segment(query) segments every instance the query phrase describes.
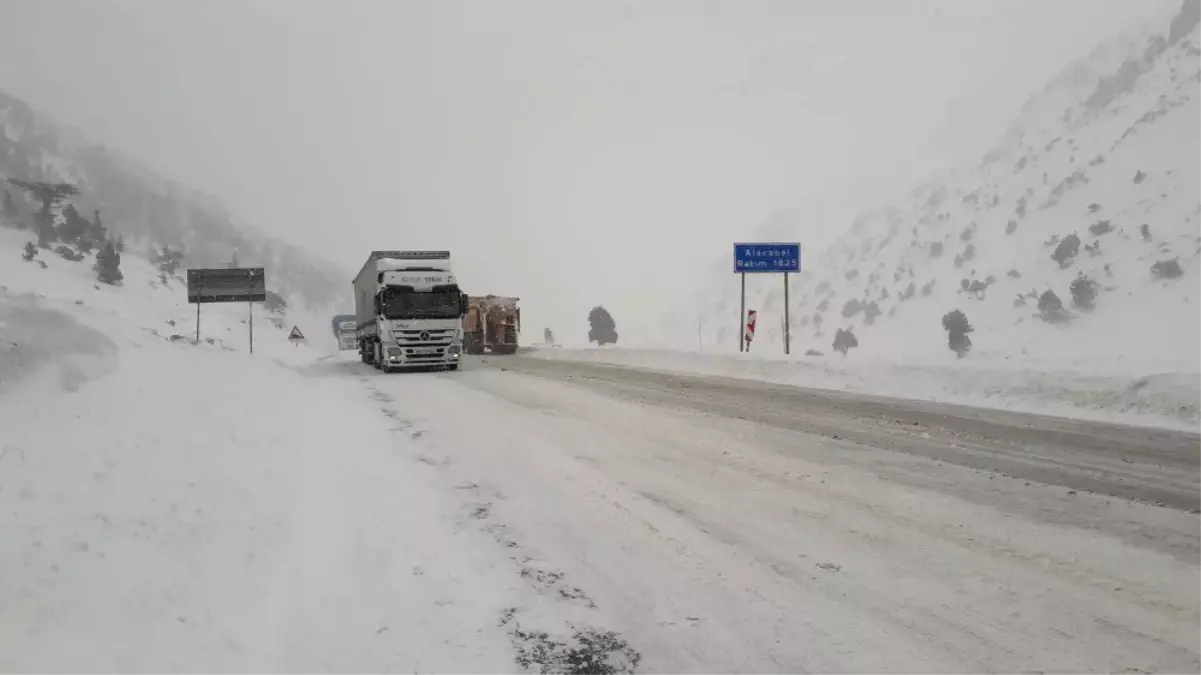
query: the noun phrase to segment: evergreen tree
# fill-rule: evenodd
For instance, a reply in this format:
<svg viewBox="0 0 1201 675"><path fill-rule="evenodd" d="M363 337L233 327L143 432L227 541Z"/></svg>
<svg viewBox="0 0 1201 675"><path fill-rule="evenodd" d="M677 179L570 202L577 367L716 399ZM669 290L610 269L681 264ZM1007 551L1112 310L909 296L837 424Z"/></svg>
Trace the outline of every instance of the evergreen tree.
<svg viewBox="0 0 1201 675"><path fill-rule="evenodd" d="M53 221L50 217L38 214L38 246L44 249L49 249L52 242L56 239Z"/></svg>
<svg viewBox="0 0 1201 675"><path fill-rule="evenodd" d="M618 340L618 335L615 326L615 321L603 306L596 306L591 311L588 317L590 328L588 336L589 342L595 342L600 346L607 344L615 344Z"/></svg>
<svg viewBox="0 0 1201 675"><path fill-rule="evenodd" d="M79 187L69 183L60 183L32 182L9 178L7 182L26 191L43 203L38 215L38 227L39 245L43 248L49 248L51 242L55 240L53 216L53 209L67 197L80 194Z"/></svg>
<svg viewBox="0 0 1201 675"><path fill-rule="evenodd" d="M974 331L965 314L957 309L942 316L942 325L948 333L948 345L951 350L956 352L958 358L962 358L972 348L972 343L968 334Z"/></svg>
<svg viewBox="0 0 1201 675"><path fill-rule="evenodd" d="M108 242L108 232L101 219L99 211L95 210L87 232L87 238L90 239L93 247L102 249L105 243Z"/></svg>
<svg viewBox="0 0 1201 675"><path fill-rule="evenodd" d="M33 242L27 242L24 248L23 259L27 261L32 261L36 256L38 252L38 249Z"/></svg>
<svg viewBox="0 0 1201 675"><path fill-rule="evenodd" d="M111 242L105 242L96 256L94 267L98 280L107 284L115 284L123 279L123 274L119 269L121 258Z"/></svg>
<svg viewBox="0 0 1201 675"><path fill-rule="evenodd" d="M58 239L66 243L76 243L88 234L91 224L87 219L81 216L76 208L73 204L68 204L63 210L63 223L59 228Z"/></svg>
<svg viewBox="0 0 1201 675"><path fill-rule="evenodd" d="M3 200L3 217L12 225L19 226L21 219L21 212L9 191L5 189Z"/></svg>

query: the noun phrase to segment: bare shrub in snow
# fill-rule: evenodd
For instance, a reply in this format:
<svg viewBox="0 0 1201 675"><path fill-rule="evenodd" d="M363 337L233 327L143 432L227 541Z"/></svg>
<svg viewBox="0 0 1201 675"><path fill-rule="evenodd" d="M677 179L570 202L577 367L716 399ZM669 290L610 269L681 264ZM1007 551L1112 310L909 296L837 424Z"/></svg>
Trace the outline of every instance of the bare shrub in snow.
<svg viewBox="0 0 1201 675"><path fill-rule="evenodd" d="M1146 174L1140 170L1137 170L1132 182L1136 184L1140 184L1146 179Z"/></svg>
<svg viewBox="0 0 1201 675"><path fill-rule="evenodd" d="M1021 277L1021 273L1016 269L1012 269L1006 274L1010 278L1017 279Z"/></svg>
<svg viewBox="0 0 1201 675"><path fill-rule="evenodd" d="M932 293L934 285L936 280L932 280L926 284L921 287L921 293L923 297L929 297Z"/></svg>
<svg viewBox="0 0 1201 675"><path fill-rule="evenodd" d="M850 318L861 312L864 309L858 299L851 299L845 303L841 311L841 315L845 318Z"/></svg>
<svg viewBox="0 0 1201 675"><path fill-rule="evenodd" d="M838 329L833 344L833 349L841 353L845 356L851 348L857 348L859 343L856 337L850 329Z"/></svg>
<svg viewBox="0 0 1201 675"><path fill-rule="evenodd" d="M1102 208L1099 204L1094 202L1089 204L1087 208L1089 214L1091 214L1096 212Z"/></svg>
<svg viewBox="0 0 1201 675"><path fill-rule="evenodd" d="M846 272L844 276L847 281L852 281L859 276L859 271L856 269L852 269Z"/></svg>
<svg viewBox="0 0 1201 675"><path fill-rule="evenodd" d="M1077 278L1070 284L1070 291L1075 306L1085 310L1092 310L1095 306L1099 285L1082 272L1080 272Z"/></svg>
<svg viewBox="0 0 1201 675"><path fill-rule="evenodd" d="M916 295L917 289L915 283L910 282L906 289L898 295L900 301L905 301L912 298Z"/></svg>
<svg viewBox="0 0 1201 675"><path fill-rule="evenodd" d="M1057 262L1061 268L1069 267L1079 252L1081 241L1079 237L1074 233L1061 240L1053 253L1050 257Z"/></svg>
<svg viewBox="0 0 1201 675"><path fill-rule="evenodd" d="M85 256L75 251L68 246L59 244L61 245L55 247L55 252L68 261L79 261L83 260Z"/></svg>
<svg viewBox="0 0 1201 675"><path fill-rule="evenodd" d="M162 251L152 261L158 264L160 270L168 277L173 276L181 264L185 254L181 251L175 251L168 247L163 247Z"/></svg>
<svg viewBox="0 0 1201 675"><path fill-rule="evenodd" d="M829 299L827 298L822 300L817 307L817 311L824 311L828 309L829 305Z"/></svg>
<svg viewBox="0 0 1201 675"><path fill-rule="evenodd" d="M956 255L954 259L954 263L956 267L961 267L963 263L974 259L976 254L974 244L968 244L962 253Z"/></svg>
<svg viewBox="0 0 1201 675"><path fill-rule="evenodd" d="M1044 246L1055 246L1060 242L1060 238L1058 234L1055 234L1043 242Z"/></svg>
<svg viewBox="0 0 1201 675"><path fill-rule="evenodd" d="M1095 236L1101 236L1114 230L1114 228L1109 220L1100 220L1089 226L1089 232Z"/></svg>
<svg viewBox="0 0 1201 675"><path fill-rule="evenodd" d="M1096 257L1102 254L1100 240L1097 240L1092 243L1084 246L1084 250L1088 253L1090 257Z"/></svg>
<svg viewBox="0 0 1201 675"><path fill-rule="evenodd" d="M21 257L26 261L33 261L38 253L38 247L32 242L27 242L24 248L24 252Z"/></svg>
<svg viewBox="0 0 1201 675"><path fill-rule="evenodd" d="M1017 221L1012 219L1007 222L1005 233L1008 235L1012 235L1016 231L1017 227Z"/></svg>
<svg viewBox="0 0 1201 675"><path fill-rule="evenodd" d="M1157 279L1168 279L1177 278L1183 275L1183 270L1177 259L1171 259L1169 260L1162 260L1155 263L1151 269L1153 276Z"/></svg>
<svg viewBox="0 0 1201 675"><path fill-rule="evenodd" d="M965 314L957 309L942 316L942 325L948 334L948 347L956 353L958 358L962 358L971 349L972 343L968 334L974 331Z"/></svg>
<svg viewBox="0 0 1201 675"><path fill-rule="evenodd" d="M812 349L807 349L804 356L819 356L817 357L824 356L822 352Z"/></svg>
<svg viewBox="0 0 1201 675"><path fill-rule="evenodd" d="M1151 234L1149 224L1143 224L1140 228L1140 233L1144 241L1151 242Z"/></svg>
<svg viewBox="0 0 1201 675"><path fill-rule="evenodd" d="M937 258L941 256L943 252L943 246L942 242L932 242L929 247L929 255L933 258Z"/></svg>
<svg viewBox="0 0 1201 675"><path fill-rule="evenodd" d="M1027 212L1027 198L1024 196L1019 198L1015 207L1015 212L1019 219L1024 218Z"/></svg>
<svg viewBox="0 0 1201 675"><path fill-rule="evenodd" d="M873 301L862 305L864 314L865 315L864 320L867 325L873 325L876 318L882 314L877 302Z"/></svg>
<svg viewBox="0 0 1201 675"><path fill-rule="evenodd" d="M1070 319L1070 315L1064 307L1059 297L1051 290L1046 290L1039 298L1038 306L1040 318L1051 323L1061 323Z"/></svg>
<svg viewBox="0 0 1201 675"><path fill-rule="evenodd" d="M961 233L959 238L961 242L967 242L971 241L975 233L976 229L976 225L974 223L964 229Z"/></svg>

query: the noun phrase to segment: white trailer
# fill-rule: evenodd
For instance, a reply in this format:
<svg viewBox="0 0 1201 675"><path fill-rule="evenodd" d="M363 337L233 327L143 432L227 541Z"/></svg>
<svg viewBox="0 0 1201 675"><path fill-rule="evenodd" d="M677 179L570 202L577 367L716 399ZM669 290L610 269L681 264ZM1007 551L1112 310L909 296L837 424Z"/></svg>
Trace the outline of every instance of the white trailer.
<svg viewBox="0 0 1201 675"><path fill-rule="evenodd" d="M451 267L449 251L373 251L353 281L356 330L361 361L387 372L397 369L430 366L457 370L462 353L462 319L467 303L466 295L461 293Z"/></svg>

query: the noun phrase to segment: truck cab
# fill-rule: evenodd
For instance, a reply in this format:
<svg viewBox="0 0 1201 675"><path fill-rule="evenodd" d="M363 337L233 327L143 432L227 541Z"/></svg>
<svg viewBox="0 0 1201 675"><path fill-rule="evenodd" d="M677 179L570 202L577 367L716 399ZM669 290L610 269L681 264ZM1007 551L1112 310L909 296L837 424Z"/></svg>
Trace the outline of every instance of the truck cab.
<svg viewBox="0 0 1201 675"><path fill-rule="evenodd" d="M332 321L332 327L335 338L337 341L339 350L353 350L357 348L357 328L354 314L342 314L334 317Z"/></svg>
<svg viewBox="0 0 1201 675"><path fill-rule="evenodd" d="M450 265L449 252L397 251L375 251L355 280L356 298L357 336L362 360L384 371L425 366L442 367L456 371L462 354L461 319L466 308L465 295L460 291Z"/></svg>

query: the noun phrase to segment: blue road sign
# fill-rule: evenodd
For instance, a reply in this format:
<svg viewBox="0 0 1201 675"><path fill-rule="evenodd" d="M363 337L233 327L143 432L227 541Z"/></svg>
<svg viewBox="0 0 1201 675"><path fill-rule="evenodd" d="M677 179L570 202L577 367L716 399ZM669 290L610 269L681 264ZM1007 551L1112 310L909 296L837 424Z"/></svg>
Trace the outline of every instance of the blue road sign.
<svg viewBox="0 0 1201 675"><path fill-rule="evenodd" d="M734 243L734 273L799 273L801 269L801 248L799 243Z"/></svg>

